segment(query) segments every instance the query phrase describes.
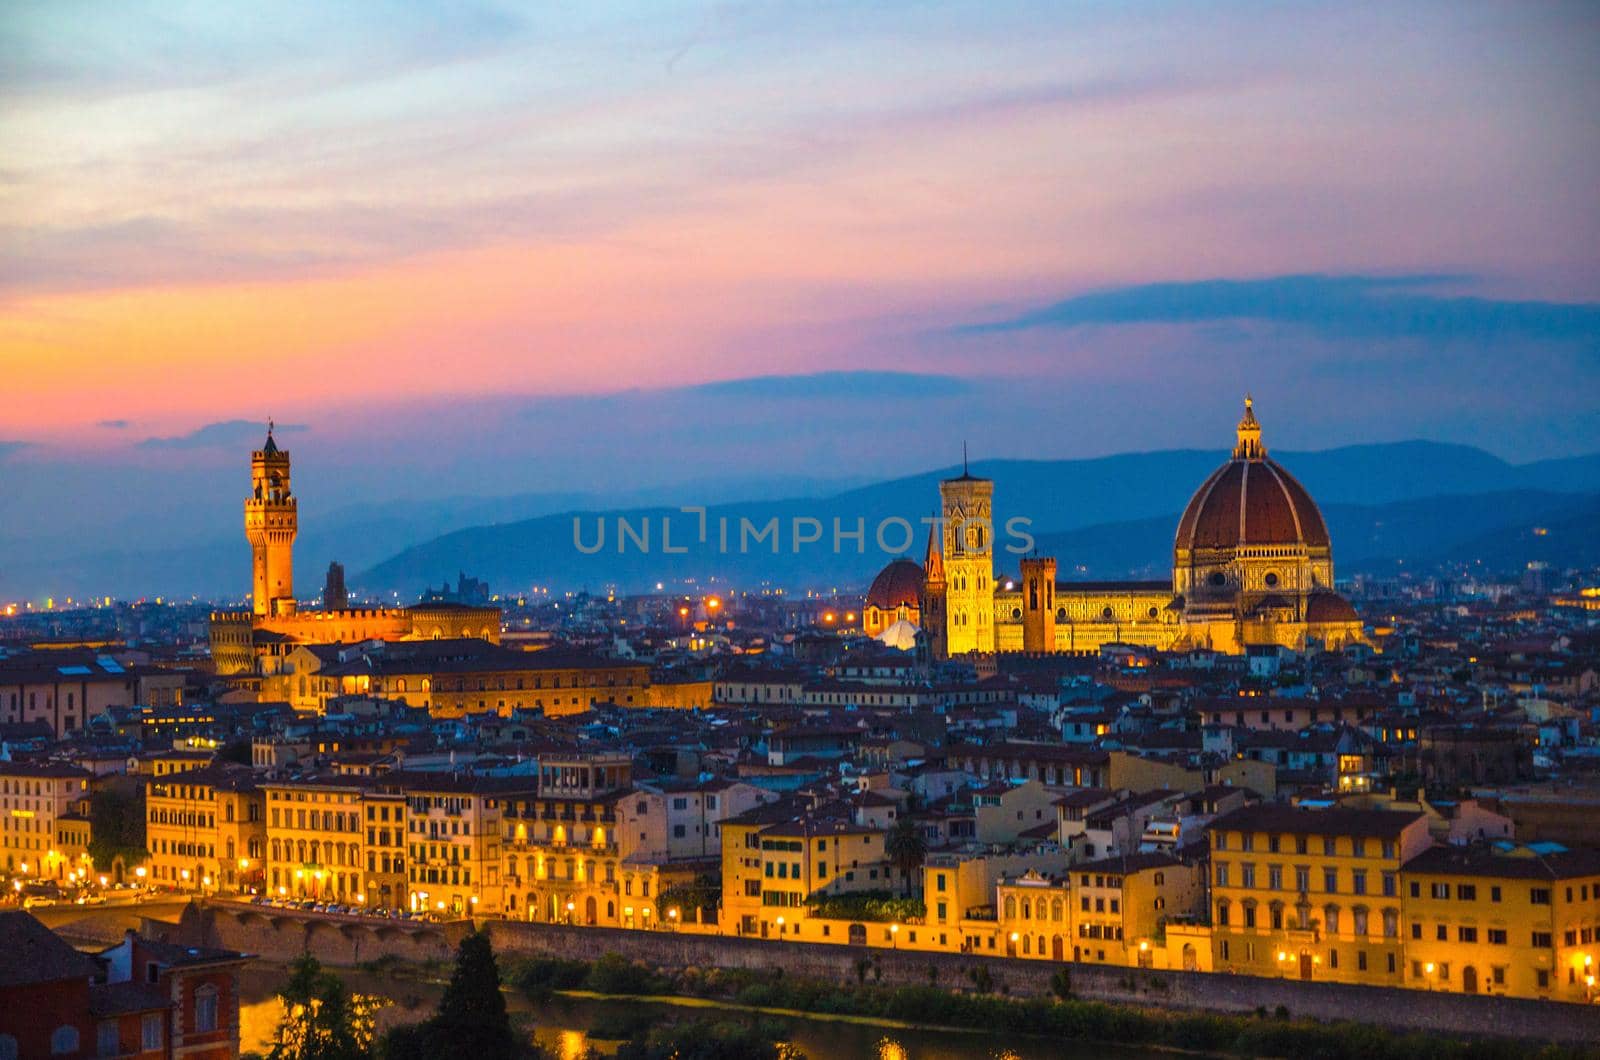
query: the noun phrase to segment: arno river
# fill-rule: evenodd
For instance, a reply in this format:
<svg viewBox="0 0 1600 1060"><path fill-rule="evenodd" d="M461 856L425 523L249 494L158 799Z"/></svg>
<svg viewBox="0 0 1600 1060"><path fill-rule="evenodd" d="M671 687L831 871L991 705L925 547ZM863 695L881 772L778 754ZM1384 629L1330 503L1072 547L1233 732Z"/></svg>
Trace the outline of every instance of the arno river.
<svg viewBox="0 0 1600 1060"><path fill-rule="evenodd" d="M1022 1036L1001 1041L990 1035L955 1031L903 1029L835 1021L773 1017L791 1028L788 1040L811 1060L1074 1060L1144 1060L1172 1054ZM659 1011L663 1018L750 1018L718 1008L692 1009L607 1000L557 999L539 1006L511 992L506 999L514 1021L520 1016L534 1020L534 1038L552 1054L565 1060L581 1057L592 1047L610 1053L619 1043L592 1036L592 1029L636 1019L642 1011ZM390 999L378 1016L380 1031L395 1024L420 1020L432 1014L444 985L351 970L338 970L351 991ZM266 1054L282 1009L274 994L288 973L280 966L260 962L241 973L241 1050Z"/></svg>

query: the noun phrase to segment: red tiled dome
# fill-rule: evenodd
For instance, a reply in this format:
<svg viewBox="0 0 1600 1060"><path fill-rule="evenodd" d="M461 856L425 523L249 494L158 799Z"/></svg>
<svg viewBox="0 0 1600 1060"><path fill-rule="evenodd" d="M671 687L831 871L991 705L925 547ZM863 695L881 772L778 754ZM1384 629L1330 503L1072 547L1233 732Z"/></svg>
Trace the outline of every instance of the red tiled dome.
<svg viewBox="0 0 1600 1060"><path fill-rule="evenodd" d="M1360 621L1358 614L1352 605L1341 595L1327 590L1311 594L1307 601L1305 618L1308 623L1339 623Z"/></svg>
<svg viewBox="0 0 1600 1060"><path fill-rule="evenodd" d="M914 608L920 607L920 599L924 584L924 572L922 567L912 560L901 558L890 563L875 577L866 596L865 607L890 611L896 610L902 605Z"/></svg>
<svg viewBox="0 0 1600 1060"><path fill-rule="evenodd" d="M1321 514L1304 487L1271 459L1235 459L1218 468L1198 489L1180 520L1176 538L1177 549L1226 549L1247 546L1303 544L1308 547L1329 547L1329 536Z"/></svg>

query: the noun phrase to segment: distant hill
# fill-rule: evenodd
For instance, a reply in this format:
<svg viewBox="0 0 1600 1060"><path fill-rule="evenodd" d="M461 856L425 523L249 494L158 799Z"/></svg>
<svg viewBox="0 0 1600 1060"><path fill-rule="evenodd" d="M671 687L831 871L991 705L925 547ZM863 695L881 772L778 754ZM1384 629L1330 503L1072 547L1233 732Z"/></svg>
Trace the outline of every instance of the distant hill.
<svg viewBox="0 0 1600 1060"><path fill-rule="evenodd" d="M1443 496L1374 506L1321 504L1333 543L1337 574L1388 570L1406 566L1424 566L1443 561L1480 562L1490 571L1515 570L1534 560L1544 560L1557 567L1600 565L1600 494L1585 496L1534 491ZM1162 517L1106 524L1039 536L1039 551L1057 557L1062 579L1142 577L1168 577L1177 514Z"/></svg>
<svg viewBox="0 0 1600 1060"><path fill-rule="evenodd" d="M708 509L708 542L696 541L697 519L668 508L569 513L451 533L405 550L359 576L362 587L411 591L459 569L476 573L500 589L537 586L639 589L658 581L718 579L748 590L764 582L794 591L864 584L888 558L874 543L874 527L891 515L915 523L936 508L938 480L952 473L949 468L818 499L715 506ZM1558 563L1577 562L1591 547L1577 532L1595 498L1545 490L1483 490L1419 497L1404 495L1437 479L1472 482L1474 470L1493 481L1517 471L1475 450L1415 443L1396 447L1361 447L1283 459L1322 501L1340 570L1473 557L1474 547L1499 566L1520 567L1534 552L1519 549L1519 534ZM1178 452L1067 462L984 462L971 470L996 479L997 543L1007 544L1000 527L1015 514L1031 517L1037 550L1060 557L1062 577L1166 576L1176 521L1192 490L1220 460L1216 453ZM739 552L740 520L758 528L777 518L782 535L776 555L765 542ZM824 541L795 550L789 536L794 518L814 518L823 525ZM650 552L617 541L617 516L651 528ZM868 530L864 547L847 538L837 553L829 542L834 518L849 530L861 519ZM1402 496L1385 504L1357 504L1323 499L1361 491ZM583 543L593 547L603 521L607 535L600 552L586 556L574 544L574 519ZM672 545L684 553L664 553L660 536L662 520L671 521ZM1142 515L1084 525L1084 519L1110 511ZM920 560L927 530L918 524L911 555ZM718 552L720 521L729 525L729 553ZM1563 531L1533 537L1535 521ZM1005 570L1011 557L1001 552L996 565Z"/></svg>
<svg viewBox="0 0 1600 1060"><path fill-rule="evenodd" d="M495 589L511 591L535 584L559 587L646 586L675 577L723 577L748 587L763 579L793 590L863 583L886 559L869 537L878 520L893 514L916 522L938 507L938 481L960 471L949 467L867 485L852 484L843 467L819 467L811 477L783 476L741 481L722 479L622 492L547 493L494 497L409 497L303 512L296 552L299 591L314 596L329 559L341 559L352 572L353 589L397 592L402 600L461 571L487 578ZM1600 494L1600 454L1514 465L1474 447L1415 441L1308 452L1274 451L1273 455L1306 484L1329 516L1341 571L1368 557L1433 555L1448 531L1429 529L1426 514L1398 510L1347 519L1340 509L1376 509L1407 502L1468 498L1453 511L1487 554L1519 555L1515 538L1501 539L1493 510L1478 512L1469 498L1514 494ZM1227 456L1221 450L1170 450L1061 461L990 460L973 464L972 471L995 479L999 520L1023 516L1063 561L1064 577L1076 566L1101 577L1139 571L1164 576L1176 517L1200 482ZM163 536L139 522L103 535L95 546L65 533L47 541L9 537L0 526L0 598L91 590L125 595L220 596L247 592L249 558L231 492L227 511L196 511L186 537ZM766 548L746 557L710 554L664 555L617 554L614 535L600 555L582 556L572 544L572 512L584 512L592 534L595 516L652 514L653 523L694 502L716 505L707 513L714 533L718 516L762 525L771 518L815 517L828 529L836 516L849 528L860 518L870 530L865 553L788 549L775 556ZM1512 519L1518 511L1502 496L1481 502ZM1552 535L1527 543L1533 548L1565 548ZM925 531L919 524L911 553L920 560ZM674 528L674 546L682 545L686 522ZM196 498L217 492L194 484Z"/></svg>

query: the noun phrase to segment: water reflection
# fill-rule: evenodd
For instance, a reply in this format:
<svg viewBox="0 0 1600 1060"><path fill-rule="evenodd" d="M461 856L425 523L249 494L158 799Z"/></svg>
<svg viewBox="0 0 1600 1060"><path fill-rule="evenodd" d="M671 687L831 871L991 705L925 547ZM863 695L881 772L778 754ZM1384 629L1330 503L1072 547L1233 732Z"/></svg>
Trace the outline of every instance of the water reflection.
<svg viewBox="0 0 1600 1060"><path fill-rule="evenodd" d="M789 1043L810 1060L1154 1060L1167 1055L1152 1051L1022 1036L938 1030L887 1029L869 1024L813 1019L775 1018L788 1027ZM635 1025L642 1014L660 1019L744 1019L740 1013L712 1008L683 1009L672 1006L615 1001L560 998L538 1006L517 994L506 995L513 1022L558 1060L583 1060L591 1052L614 1054L620 1042L595 1036L594 1030ZM375 1015L379 1035L397 1025L419 1021L431 1015L443 991L443 984L349 970L337 970L351 992L375 995L387 1001ZM267 1055L283 1009L274 992L288 976L284 967L259 962L240 973L241 1050Z"/></svg>

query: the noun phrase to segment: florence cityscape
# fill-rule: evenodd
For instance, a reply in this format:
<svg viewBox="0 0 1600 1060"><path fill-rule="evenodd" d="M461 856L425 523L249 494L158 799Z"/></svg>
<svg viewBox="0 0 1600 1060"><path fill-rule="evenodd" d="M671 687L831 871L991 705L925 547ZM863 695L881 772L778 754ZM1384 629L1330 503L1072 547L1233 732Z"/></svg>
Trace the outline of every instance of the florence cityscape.
<svg viewBox="0 0 1600 1060"><path fill-rule="evenodd" d="M1600 66L1600 11L1588 2L799 4L418 2L245 5L83 1L0 11L5 270L0 336L0 1058L336 1060L1024 1060L1195 1056L1600 1057Z"/></svg>

